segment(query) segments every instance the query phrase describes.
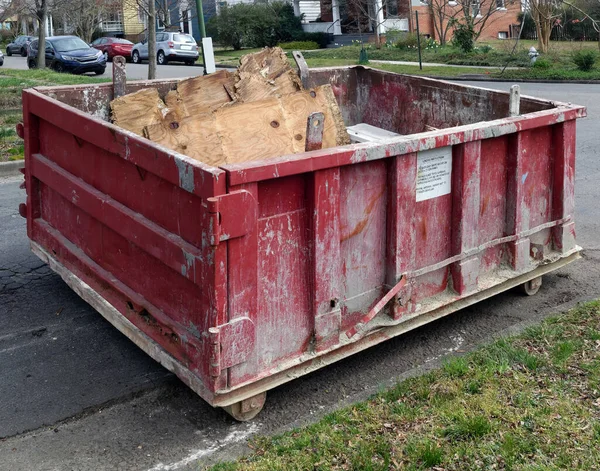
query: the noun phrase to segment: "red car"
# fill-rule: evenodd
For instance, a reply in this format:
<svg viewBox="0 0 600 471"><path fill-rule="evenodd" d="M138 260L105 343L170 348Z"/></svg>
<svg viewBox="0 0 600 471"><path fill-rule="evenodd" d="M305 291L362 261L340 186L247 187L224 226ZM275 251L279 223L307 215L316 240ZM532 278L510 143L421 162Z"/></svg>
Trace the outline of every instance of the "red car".
<svg viewBox="0 0 600 471"><path fill-rule="evenodd" d="M101 51L102 51L107 61L112 60L113 56L119 55L124 56L127 60L131 60L131 52L133 47L133 43L125 39L109 37L102 37L92 42L90 46Z"/></svg>

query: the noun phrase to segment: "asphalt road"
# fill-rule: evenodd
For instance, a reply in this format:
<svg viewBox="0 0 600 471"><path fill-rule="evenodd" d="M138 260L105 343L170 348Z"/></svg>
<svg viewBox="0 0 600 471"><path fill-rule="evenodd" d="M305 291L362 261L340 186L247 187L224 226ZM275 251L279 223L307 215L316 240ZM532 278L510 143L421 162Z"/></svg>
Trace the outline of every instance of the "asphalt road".
<svg viewBox="0 0 600 471"><path fill-rule="evenodd" d="M186 66L181 63L172 63L162 66L157 66L157 79L163 79L189 77L203 74L203 67L199 65L197 66ZM129 79L148 79L148 63L140 64L127 63L127 75ZM5 55L5 61L3 67L15 69L28 69L26 58L19 56L13 56L9 57ZM108 62L105 73L97 76L92 74L90 75L101 78L112 78L112 62Z"/></svg>
<svg viewBox="0 0 600 471"><path fill-rule="evenodd" d="M0 182L0 379L0 451L0 470L153 470L198 469L199 465L233 457L246 450L245 440L253 434L269 434L311 421L344 404L367 397L381 387L438 364L445 355L467 350L499 334L515 330L587 299L600 297L600 197L597 123L600 118L600 85L523 84L521 93L587 105L590 117L578 123L576 194L578 238L585 251L582 260L546 277L540 293L530 298L510 291L269 392L266 408L252 424L235 424L224 412L210 408L170 374L152 361L90 308L29 252L24 221L18 214L18 204L24 200L24 192L18 188L20 178ZM483 86L508 89L510 84L490 83Z"/></svg>

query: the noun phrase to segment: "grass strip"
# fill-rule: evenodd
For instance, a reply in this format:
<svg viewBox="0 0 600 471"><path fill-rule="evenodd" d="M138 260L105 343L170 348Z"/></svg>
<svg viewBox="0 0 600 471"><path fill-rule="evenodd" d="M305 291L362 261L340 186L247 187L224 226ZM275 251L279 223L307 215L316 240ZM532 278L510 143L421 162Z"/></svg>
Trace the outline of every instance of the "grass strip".
<svg viewBox="0 0 600 471"><path fill-rule="evenodd" d="M235 462L217 464L211 471L250 470L382 470L395 469L418 470L500 470L545 471L562 469L579 470L599 469L600 461L600 301L581 305L560 316L549 319L517 336L500 339L469 354L447 360L441 368L424 375L404 381L393 388L379 393L367 401L331 413L315 424L276 436L255 438L250 443L253 453Z"/></svg>
<svg viewBox="0 0 600 471"><path fill-rule="evenodd" d="M22 120L22 102L21 95L23 89L39 86L66 85L74 85L107 82L111 79L100 79L87 76L80 76L63 73L57 73L48 69L40 70L22 70L3 68L0 72L0 162L24 159L24 151L23 140L16 135L15 125Z"/></svg>

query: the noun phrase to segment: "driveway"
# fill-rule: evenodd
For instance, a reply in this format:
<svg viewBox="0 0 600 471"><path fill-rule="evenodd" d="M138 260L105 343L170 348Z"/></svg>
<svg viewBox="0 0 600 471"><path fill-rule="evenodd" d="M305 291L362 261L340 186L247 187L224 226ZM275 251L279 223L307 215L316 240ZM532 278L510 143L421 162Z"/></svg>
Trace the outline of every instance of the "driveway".
<svg viewBox="0 0 600 471"><path fill-rule="evenodd" d="M24 220L18 215L18 204L24 200L24 192L19 189L20 177L0 182L0 379L0 469L13 471L62 470L154 470L198 469L201 465L232 458L246 450L245 440L254 434L270 434L313 421L331 410L361 399L402 378L438 364L445 355L467 350L500 334L566 309L579 301L599 297L600 275L600 191L600 161L597 156L599 140L597 125L600 114L600 85L569 85L523 84L521 93L587 105L589 117L578 122L576 193L578 238L585 251L582 260L546 277L541 291L534 297L524 297L514 291L505 293L270 391L265 408L253 423L235 424L224 412L212 409L178 380L146 356L97 314L29 252ZM472 84L508 90L510 83ZM169 65L158 70L171 70Z"/></svg>

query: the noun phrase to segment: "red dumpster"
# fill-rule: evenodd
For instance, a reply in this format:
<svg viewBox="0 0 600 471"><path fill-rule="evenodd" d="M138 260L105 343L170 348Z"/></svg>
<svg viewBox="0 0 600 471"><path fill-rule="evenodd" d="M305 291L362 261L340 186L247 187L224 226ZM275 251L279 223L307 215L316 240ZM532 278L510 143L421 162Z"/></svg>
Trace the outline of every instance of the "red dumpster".
<svg viewBox="0 0 600 471"><path fill-rule="evenodd" d="M586 115L584 107L521 96L520 116L510 117L507 93L356 67L311 70L311 85L331 84L347 125L369 125L392 133L379 140L219 168L209 167L109 123L110 84L28 89L23 92L27 203L21 207L33 251L66 281L78 294L147 353L177 375L211 405L223 407L240 420L250 419L263 407L266 390L509 288L523 285L530 294L537 290L542 275L578 258L574 222L575 119ZM153 85L163 95L176 86L175 80L129 83L127 93Z"/></svg>

